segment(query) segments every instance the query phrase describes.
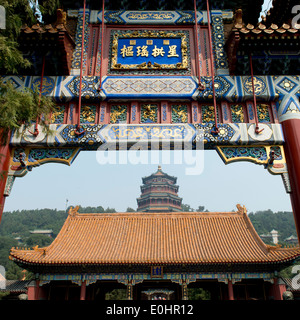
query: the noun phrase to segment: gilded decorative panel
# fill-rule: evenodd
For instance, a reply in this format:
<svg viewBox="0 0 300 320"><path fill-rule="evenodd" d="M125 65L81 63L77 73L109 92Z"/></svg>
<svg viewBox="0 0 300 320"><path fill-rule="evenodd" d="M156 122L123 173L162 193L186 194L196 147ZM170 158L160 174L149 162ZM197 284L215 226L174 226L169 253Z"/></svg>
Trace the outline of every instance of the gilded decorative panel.
<svg viewBox="0 0 300 320"><path fill-rule="evenodd" d="M230 109L231 107L232 122L237 123L241 123L245 122L245 119L243 110L243 106L238 104L235 105L231 105Z"/></svg>
<svg viewBox="0 0 300 320"><path fill-rule="evenodd" d="M52 112L50 122L53 124L59 124L64 123L65 106L56 105L54 111Z"/></svg>
<svg viewBox="0 0 300 320"><path fill-rule="evenodd" d="M202 123L213 123L215 121L214 110L214 106L204 105L205 106L201 106L202 114ZM218 112L218 108L217 111L217 121L219 121Z"/></svg>
<svg viewBox="0 0 300 320"><path fill-rule="evenodd" d="M81 108L80 118L80 122L83 124L94 123L96 122L96 109L97 107L93 105L83 105Z"/></svg>
<svg viewBox="0 0 300 320"><path fill-rule="evenodd" d="M157 116L158 108L156 104L142 104L141 107L141 121L142 123L146 122L155 123L157 122Z"/></svg>
<svg viewBox="0 0 300 320"><path fill-rule="evenodd" d="M263 104L259 104L258 106L257 104L257 111L258 121L261 122L270 122L270 116L269 109L268 105Z"/></svg>
<svg viewBox="0 0 300 320"><path fill-rule="evenodd" d="M188 116L187 105L173 105L171 106L172 114L172 122L175 123L186 123L188 120Z"/></svg>
<svg viewBox="0 0 300 320"><path fill-rule="evenodd" d="M125 105L113 105L111 106L110 119L110 123L122 123L126 122L127 118L127 106Z"/></svg>

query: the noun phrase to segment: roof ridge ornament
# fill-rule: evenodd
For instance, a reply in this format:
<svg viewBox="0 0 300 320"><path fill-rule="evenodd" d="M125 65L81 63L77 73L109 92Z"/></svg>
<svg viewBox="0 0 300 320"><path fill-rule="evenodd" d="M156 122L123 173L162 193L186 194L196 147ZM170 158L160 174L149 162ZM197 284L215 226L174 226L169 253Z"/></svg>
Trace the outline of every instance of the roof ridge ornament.
<svg viewBox="0 0 300 320"><path fill-rule="evenodd" d="M241 214L246 215L247 214L247 210L245 206L240 206L242 205L238 204L236 206L238 210L237 212Z"/></svg>
<svg viewBox="0 0 300 320"><path fill-rule="evenodd" d="M68 211L69 216L74 216L78 215L79 206L77 205L75 208L71 207L70 206L69 213Z"/></svg>
<svg viewBox="0 0 300 320"><path fill-rule="evenodd" d="M243 14L242 9L237 9L235 13L234 27L238 29L241 29L244 25L244 23L242 17Z"/></svg>
<svg viewBox="0 0 300 320"><path fill-rule="evenodd" d="M33 249L34 251L42 253L44 256L45 254L46 256L47 250L46 246L45 248L39 248L38 245L34 246Z"/></svg>

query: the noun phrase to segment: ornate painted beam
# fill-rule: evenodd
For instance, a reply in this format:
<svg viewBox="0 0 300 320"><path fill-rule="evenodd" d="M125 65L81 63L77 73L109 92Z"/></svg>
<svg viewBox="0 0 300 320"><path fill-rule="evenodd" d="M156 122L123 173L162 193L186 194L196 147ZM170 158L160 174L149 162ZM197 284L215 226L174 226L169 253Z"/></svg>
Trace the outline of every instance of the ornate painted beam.
<svg viewBox="0 0 300 320"><path fill-rule="evenodd" d="M211 133L213 123L198 123L156 124L146 123L144 124L109 124L105 125L97 124L88 124L82 125L85 130L80 136L75 134L76 125L60 124L51 124L49 127L51 131L47 134L41 129L39 135L35 137L27 134L28 129L22 126L19 131L13 134L10 143L14 148L25 147L31 148L44 147L54 147L59 148L66 147L79 148L82 150L96 150L101 144L108 144L112 145L127 142L129 149L134 143L145 142L151 142L151 140L170 141L178 141L190 143L195 147L197 141L203 140L206 149L214 149L218 146L230 145L234 146L245 145L282 145L284 140L280 124L261 123L260 127L264 129L258 136L255 132L255 123L224 123L220 124L220 133L217 135Z"/></svg>
<svg viewBox="0 0 300 320"><path fill-rule="evenodd" d="M122 99L130 101L134 99L143 100L159 100L170 99L198 101L211 101L212 97L211 77L202 77L202 82L205 86L204 91L197 91L197 81L194 77L188 76L145 76L107 76L103 78L103 93L98 91L99 77L95 76L84 76L82 83L82 99L87 102L90 101L110 101ZM255 88L255 93L258 100L265 101L272 101L277 99L281 93L284 99L294 98L300 96L300 83L299 76L254 76ZM227 76L224 75L215 77L215 88L217 99L232 102L236 102L249 100L253 99L251 77L249 76ZM45 76L43 81L42 94L52 96L57 102L78 100L79 84L79 76ZM2 76L4 82L10 81L14 84L15 88L20 90L25 87L31 88L40 83L40 76L8 76Z"/></svg>

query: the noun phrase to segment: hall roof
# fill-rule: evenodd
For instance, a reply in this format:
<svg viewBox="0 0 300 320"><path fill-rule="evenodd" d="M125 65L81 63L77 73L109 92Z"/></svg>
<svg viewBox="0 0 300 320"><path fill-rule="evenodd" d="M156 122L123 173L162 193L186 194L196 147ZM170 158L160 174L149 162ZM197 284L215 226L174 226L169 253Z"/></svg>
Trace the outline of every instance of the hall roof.
<svg viewBox="0 0 300 320"><path fill-rule="evenodd" d="M33 250L12 248L10 254L10 260L27 265L69 265L92 264L100 265L115 264L163 264L223 264L227 263L238 264L265 264L285 262L300 257L300 247L284 248L266 245L259 237L248 218L245 208L238 205L238 212L210 212L148 213L140 212L136 213L88 214L78 214L78 207L70 209L69 215L56 239L47 247L42 248L34 247Z"/></svg>

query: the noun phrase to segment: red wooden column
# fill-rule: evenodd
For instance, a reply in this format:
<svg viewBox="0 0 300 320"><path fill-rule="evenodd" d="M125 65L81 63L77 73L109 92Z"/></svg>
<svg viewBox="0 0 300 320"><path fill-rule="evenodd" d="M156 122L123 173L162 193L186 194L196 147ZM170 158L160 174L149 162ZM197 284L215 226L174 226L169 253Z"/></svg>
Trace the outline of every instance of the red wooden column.
<svg viewBox="0 0 300 320"><path fill-rule="evenodd" d="M300 242L300 119L289 119L281 122L284 134L285 140L284 148L288 170L291 188L291 192L290 194L293 211L295 223L296 228L299 242Z"/></svg>
<svg viewBox="0 0 300 320"><path fill-rule="evenodd" d="M286 288L285 284L281 283L278 283L278 279L276 277L274 280L274 284L272 286L272 293L274 297L274 300L283 300L283 294L286 290Z"/></svg>
<svg viewBox="0 0 300 320"><path fill-rule="evenodd" d="M10 161L10 153L11 151L8 143L5 145L0 146L0 223L1 221L2 215L4 208L5 200L4 193L7 179L7 175L9 167Z"/></svg>
<svg viewBox="0 0 300 320"><path fill-rule="evenodd" d="M234 300L233 286L232 281L233 280L228 280L228 299L230 300Z"/></svg>
<svg viewBox="0 0 300 320"><path fill-rule="evenodd" d="M80 296L80 300L85 300L86 298L86 280L82 281L81 285Z"/></svg>
<svg viewBox="0 0 300 320"><path fill-rule="evenodd" d="M28 289L27 296L28 294L28 300L39 300L39 280L35 280L37 281L33 281L29 284Z"/></svg>

